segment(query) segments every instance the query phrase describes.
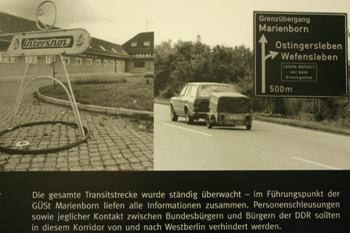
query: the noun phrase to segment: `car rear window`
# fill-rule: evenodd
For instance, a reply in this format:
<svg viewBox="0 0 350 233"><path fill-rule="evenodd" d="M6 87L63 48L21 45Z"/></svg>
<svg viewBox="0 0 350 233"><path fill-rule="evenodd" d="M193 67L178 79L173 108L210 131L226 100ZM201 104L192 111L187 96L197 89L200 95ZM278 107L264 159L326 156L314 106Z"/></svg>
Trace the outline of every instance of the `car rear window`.
<svg viewBox="0 0 350 233"><path fill-rule="evenodd" d="M204 85L206 86L201 86L198 97L210 97L210 94L213 92L233 92L233 90L230 86L216 85Z"/></svg>

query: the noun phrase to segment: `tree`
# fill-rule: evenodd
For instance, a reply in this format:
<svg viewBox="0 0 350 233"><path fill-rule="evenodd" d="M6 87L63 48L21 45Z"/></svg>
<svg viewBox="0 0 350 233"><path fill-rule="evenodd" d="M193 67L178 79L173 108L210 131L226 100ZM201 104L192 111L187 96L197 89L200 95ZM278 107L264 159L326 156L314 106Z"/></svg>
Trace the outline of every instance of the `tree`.
<svg viewBox="0 0 350 233"><path fill-rule="evenodd" d="M176 69L173 74L173 78L174 78L183 83L194 81L199 81L203 75L208 75L208 67L210 52L211 51L210 47L206 45L201 43L201 37L197 35L197 40L194 44L192 41L184 41L180 40L175 46L175 50L176 58L175 63Z"/></svg>
<svg viewBox="0 0 350 233"><path fill-rule="evenodd" d="M253 53L243 45L234 48L217 45L212 49L208 45L201 43L201 38L198 34L196 42L190 41L184 41L180 40L172 46L171 41L165 42L155 48L155 96L160 95L167 98L178 92L181 87L187 82L200 81L209 81L233 83L239 86L241 84L242 93L253 93Z"/></svg>
<svg viewBox="0 0 350 233"><path fill-rule="evenodd" d="M163 42L159 45L155 47L155 72L154 91L154 95L158 97L160 90L162 90L166 87L169 82L170 75L171 73L174 69L175 51L171 44L173 42L170 40L166 42Z"/></svg>

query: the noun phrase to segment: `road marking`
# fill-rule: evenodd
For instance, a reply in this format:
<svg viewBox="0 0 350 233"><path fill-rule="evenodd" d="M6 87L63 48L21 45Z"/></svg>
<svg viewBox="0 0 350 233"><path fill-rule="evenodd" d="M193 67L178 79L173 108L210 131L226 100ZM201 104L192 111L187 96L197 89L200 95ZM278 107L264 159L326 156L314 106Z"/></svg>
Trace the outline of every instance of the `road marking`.
<svg viewBox="0 0 350 233"><path fill-rule="evenodd" d="M181 127L166 123L162 122L163 125L165 125L181 129L189 131L200 134L207 136L213 136L213 135L205 133L198 131L193 130Z"/></svg>
<svg viewBox="0 0 350 233"><path fill-rule="evenodd" d="M340 170L340 168L334 167L319 163L308 160L302 159L303 158L293 157L293 159L299 160L305 162L320 166L336 170Z"/></svg>

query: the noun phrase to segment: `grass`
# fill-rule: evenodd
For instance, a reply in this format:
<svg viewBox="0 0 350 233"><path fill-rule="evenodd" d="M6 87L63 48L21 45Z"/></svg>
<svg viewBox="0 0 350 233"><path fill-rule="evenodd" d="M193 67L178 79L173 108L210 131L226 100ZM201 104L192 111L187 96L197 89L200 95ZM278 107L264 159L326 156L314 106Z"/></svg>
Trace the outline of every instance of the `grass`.
<svg viewBox="0 0 350 233"><path fill-rule="evenodd" d="M350 135L350 129L347 127L342 126L341 122L326 120L320 121L316 121L309 117L304 117L296 118L286 117L266 114L256 113L254 115L254 119L270 122L288 125L305 128L334 133L348 135Z"/></svg>
<svg viewBox="0 0 350 233"><path fill-rule="evenodd" d="M112 75L105 74L101 75L93 75L86 77L73 77L72 87L76 101L82 104L95 105L109 107L129 109L134 110L153 111L153 79L146 83L146 79L141 76L123 76L111 74ZM38 89L41 94L59 99L68 100L68 96L62 87L58 83Z"/></svg>

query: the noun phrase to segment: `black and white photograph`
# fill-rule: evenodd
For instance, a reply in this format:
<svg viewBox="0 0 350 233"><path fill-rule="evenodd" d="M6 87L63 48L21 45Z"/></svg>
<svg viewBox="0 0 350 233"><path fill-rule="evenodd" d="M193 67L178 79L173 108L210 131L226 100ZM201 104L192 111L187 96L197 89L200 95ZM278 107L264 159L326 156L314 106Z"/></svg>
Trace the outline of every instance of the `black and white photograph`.
<svg viewBox="0 0 350 233"><path fill-rule="evenodd" d="M346 1L325 2L309 1L249 1L245 5L236 1L218 1L216 5L210 1L189 1L187 8L174 5L174 15L187 14L190 19L187 23L181 23L184 17L177 19L181 32L164 41L160 41L156 47L155 70L155 169L174 170L340 170L350 168L349 119L348 33L349 29L347 16L350 6ZM160 31L157 38L161 39L165 31ZM222 87L223 83L228 87L225 91Z"/></svg>
<svg viewBox="0 0 350 233"><path fill-rule="evenodd" d="M206 232L259 231L341 233L348 232L350 201L350 107L349 74L350 2L341 0L328 1L306 0L283 1L271 0L165 0L1 0L0 5L0 232Z"/></svg>
<svg viewBox="0 0 350 233"><path fill-rule="evenodd" d="M0 62L1 98L1 108L0 171L84 171L153 170L153 91L154 69L154 31L146 16L134 17L130 23L127 15L106 14L104 10L116 2L104 1L96 5L101 8L95 9L96 1L3 1L1 9L1 58ZM138 24L134 29L131 23Z"/></svg>

